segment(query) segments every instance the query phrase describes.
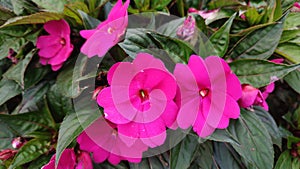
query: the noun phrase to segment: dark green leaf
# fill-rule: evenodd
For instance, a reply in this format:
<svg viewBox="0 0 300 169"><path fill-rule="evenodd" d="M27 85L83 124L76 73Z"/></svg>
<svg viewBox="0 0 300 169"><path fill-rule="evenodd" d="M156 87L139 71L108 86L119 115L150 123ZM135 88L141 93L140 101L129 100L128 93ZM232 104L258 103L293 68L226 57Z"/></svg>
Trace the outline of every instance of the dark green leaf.
<svg viewBox="0 0 300 169"><path fill-rule="evenodd" d="M284 79L289 85L291 87L297 92L300 94L300 71L298 70L296 70L289 73L289 74L284 77Z"/></svg>
<svg viewBox="0 0 300 169"><path fill-rule="evenodd" d="M14 13L8 9L2 6L1 5L1 1L0 3L0 25L1 25L7 21L8 19L13 17L14 15Z"/></svg>
<svg viewBox="0 0 300 169"><path fill-rule="evenodd" d="M178 28L178 27L182 25L185 19L186 18L178 18L180 19L175 19L171 21L164 24L157 28L157 32L158 32L166 36L173 37L173 38L177 37L176 32Z"/></svg>
<svg viewBox="0 0 300 169"><path fill-rule="evenodd" d="M294 43L281 43L283 44L279 44L276 50L276 53L279 54L289 60L294 63L300 63L300 43L299 45Z"/></svg>
<svg viewBox="0 0 300 169"><path fill-rule="evenodd" d="M51 20L58 20L63 18L63 15L57 13L45 12L40 12L31 15L15 17L10 19L4 24L0 27L1 28L9 26L17 25L30 24L42 24L47 22Z"/></svg>
<svg viewBox="0 0 300 169"><path fill-rule="evenodd" d="M283 0L285 1L281 1L282 11L284 11L284 12L288 10L289 8L293 6L296 0Z"/></svg>
<svg viewBox="0 0 300 169"><path fill-rule="evenodd" d="M100 23L101 22L97 19L90 16L84 12L80 10L77 10L81 18L86 29L93 29L97 27Z"/></svg>
<svg viewBox="0 0 300 169"><path fill-rule="evenodd" d="M299 29L296 27L300 25L300 19L299 21L300 13L298 12L294 12L296 13L290 13L287 17L284 23L284 29L286 30L291 29L289 30L294 29Z"/></svg>
<svg viewBox="0 0 300 169"><path fill-rule="evenodd" d="M274 6L272 12L272 17L271 15L272 20L270 21L277 21L282 15L281 0L275 0Z"/></svg>
<svg viewBox="0 0 300 169"><path fill-rule="evenodd" d="M295 29L297 30L284 30L281 37L280 42L281 43L288 42L288 41L293 39L298 36L300 36L300 29Z"/></svg>
<svg viewBox="0 0 300 169"><path fill-rule="evenodd" d="M130 168L131 169L155 169L153 168L162 169L168 169L168 163L164 161L162 161L162 155L157 155L159 156L148 157L150 158L145 158L139 163L138 164L132 163L129 164Z"/></svg>
<svg viewBox="0 0 300 169"><path fill-rule="evenodd" d="M262 123L268 131L272 139L273 144L274 144L281 148L282 140L280 132L278 127L274 119L269 112L265 111L262 107L257 106L253 108L255 109L254 113L258 116Z"/></svg>
<svg viewBox="0 0 300 169"><path fill-rule="evenodd" d="M197 155L196 155L195 159L189 168L193 169L193 168L197 169L201 168L202 169L211 169L213 165L214 161L213 156L213 149L212 142L208 141L207 141L203 143L202 143L197 147L199 147L197 151Z"/></svg>
<svg viewBox="0 0 300 169"><path fill-rule="evenodd" d="M215 9L227 6L240 5L242 4L237 0L213 0L211 1L210 1L208 5L209 9Z"/></svg>
<svg viewBox="0 0 300 169"><path fill-rule="evenodd" d="M71 65L67 67L61 71L57 78L57 83L56 81L57 87L62 93L64 95L67 97L74 98L78 96L81 92L82 91L77 80L78 79L83 76L82 75L84 70L87 62L87 57L78 57L82 60L78 60L76 65L75 66Z"/></svg>
<svg viewBox="0 0 300 169"><path fill-rule="evenodd" d="M28 168L29 169L35 169L42 168L42 166L46 165L50 160L50 159L52 156L52 154L48 155L45 155L41 156L35 160L31 163L30 164Z"/></svg>
<svg viewBox="0 0 300 169"><path fill-rule="evenodd" d="M198 143L198 139L200 138L195 135L187 135L182 141L171 150L171 153L170 168L175 169L188 169L192 162L194 157L195 153L197 153Z"/></svg>
<svg viewBox="0 0 300 169"><path fill-rule="evenodd" d="M70 114L65 117L60 127L59 132L57 145L56 150L56 162L58 162L61 155L61 154L74 139L85 129L98 118L101 114L95 101L90 101L88 98L90 98L90 95L88 95L87 98L82 98L78 101L75 101L74 104L76 104L75 109L76 112Z"/></svg>
<svg viewBox="0 0 300 169"><path fill-rule="evenodd" d="M50 145L50 141L46 140L38 139L33 139L29 141L26 144L20 148L18 152L14 158L10 167L8 168L10 169L14 169L14 168L29 162L36 159L43 154L49 151Z"/></svg>
<svg viewBox="0 0 300 169"><path fill-rule="evenodd" d="M26 42L25 38L21 37L12 37L8 35L1 33L0 36L0 60L8 56L10 47L11 48L15 51L19 51L19 50Z"/></svg>
<svg viewBox="0 0 300 169"><path fill-rule="evenodd" d="M177 0L176 3L177 1L176 5L177 3L177 8L180 16L182 17L185 16L184 6L184 2L186 1L183 0Z"/></svg>
<svg viewBox="0 0 300 169"><path fill-rule="evenodd" d="M62 94L63 92L59 90L56 84L54 84L51 88L49 92L47 94L47 99L49 107L54 118L56 122L61 122L66 115L74 112L73 104L71 99Z"/></svg>
<svg viewBox="0 0 300 169"><path fill-rule="evenodd" d="M245 111L244 109L241 109L241 116L237 121L233 121L227 129L229 135L236 140L238 140L239 144L232 144L233 148L242 156L246 163L247 167L251 166L256 168L273 169L274 153L271 138L267 130L263 124L256 115L249 111Z"/></svg>
<svg viewBox="0 0 300 169"><path fill-rule="evenodd" d="M224 25L215 32L210 38L211 43L212 43L214 48L216 51L218 55L218 56L223 57L225 54L228 48L229 44L229 34L231 26L236 15L237 14L234 14L226 21Z"/></svg>
<svg viewBox="0 0 300 169"><path fill-rule="evenodd" d="M37 58L33 58L33 59L30 63L25 72L24 85L25 83L25 89L29 89L27 88L31 87L37 83L45 77L51 70L52 69L48 66L44 66L39 64L38 62L39 62Z"/></svg>
<svg viewBox="0 0 300 169"><path fill-rule="evenodd" d="M172 0L151 0L151 7L152 9L161 10L165 8Z"/></svg>
<svg viewBox="0 0 300 169"><path fill-rule="evenodd" d="M275 50L277 45L278 45L282 32L283 28L283 23L285 19L285 17L283 17L280 21L271 25L267 25L267 26L256 30L248 34L239 40L236 45L232 48L229 54L232 58L256 58L265 59L271 56Z"/></svg>
<svg viewBox="0 0 300 169"><path fill-rule="evenodd" d="M242 59L234 61L230 65L230 66L232 70L238 77L242 84L250 84L255 87L257 88L265 86L277 80L282 78L290 72L300 67L300 64L291 65L279 64L264 60L250 59Z"/></svg>
<svg viewBox="0 0 300 169"><path fill-rule="evenodd" d="M11 67L3 76L7 78L8 79L16 81L24 90L24 79L25 71L28 65L35 53L35 50L33 50L27 54L24 59L23 59L16 65Z"/></svg>
<svg viewBox="0 0 300 169"><path fill-rule="evenodd" d="M216 162L220 167L221 169L225 168L224 169L230 168L231 169L239 169L244 168L244 167L240 158L240 157L228 143L216 142L214 142L214 157L216 161Z"/></svg>
<svg viewBox="0 0 300 169"><path fill-rule="evenodd" d="M21 87L15 82L15 81L4 78L2 80L1 78L0 85L0 93L1 91L0 98L0 105L4 104L5 102L14 97L20 94L22 91Z"/></svg>

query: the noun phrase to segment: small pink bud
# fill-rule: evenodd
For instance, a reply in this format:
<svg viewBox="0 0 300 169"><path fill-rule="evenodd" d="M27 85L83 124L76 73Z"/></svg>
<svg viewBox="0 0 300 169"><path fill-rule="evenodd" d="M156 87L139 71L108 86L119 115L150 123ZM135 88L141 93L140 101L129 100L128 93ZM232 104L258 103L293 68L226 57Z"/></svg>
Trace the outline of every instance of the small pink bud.
<svg viewBox="0 0 300 169"><path fill-rule="evenodd" d="M176 33L179 38L186 40L190 40L192 37L195 31L195 20L190 14L185 20L183 24L179 27L178 28Z"/></svg>
<svg viewBox="0 0 300 169"><path fill-rule="evenodd" d="M22 137L16 137L18 138L14 138L12 142L12 147L16 149L18 149L24 145L25 141Z"/></svg>
<svg viewBox="0 0 300 169"><path fill-rule="evenodd" d="M4 161L10 159L10 158L14 157L17 152L16 150L6 149L1 151L0 152L0 160Z"/></svg>

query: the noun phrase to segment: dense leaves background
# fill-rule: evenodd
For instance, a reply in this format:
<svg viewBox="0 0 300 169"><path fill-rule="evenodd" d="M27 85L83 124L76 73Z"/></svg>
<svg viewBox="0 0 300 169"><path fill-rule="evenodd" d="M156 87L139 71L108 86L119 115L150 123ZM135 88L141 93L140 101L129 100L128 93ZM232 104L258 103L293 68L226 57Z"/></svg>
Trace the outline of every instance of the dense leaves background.
<svg viewBox="0 0 300 169"><path fill-rule="evenodd" d="M198 29L209 38L211 44L205 43L207 39L200 39L201 43L187 42L177 37L174 29L181 25L184 19L180 18L159 27L149 25L143 29L128 29L124 40L108 52L112 55L105 57L100 66L105 72L114 62L130 58L134 58L137 52L142 51L150 52L170 65L168 69L172 70L174 64L179 62L186 63L190 55L195 52L204 57L213 54L217 55L231 61L230 66L242 83L246 83L258 88L265 86L276 80L276 88L267 101L270 107L269 113L259 107L254 107L250 109L241 109L241 117L236 120L231 120L229 127L224 130L218 130L211 136L206 139L201 139L191 132L178 144L168 152L149 158L144 158L142 162L138 164L123 162L115 167L106 162L102 164L94 164L94 168L117 168L121 169L150 168L190 169L197 168L217 168L226 169L231 168L300 169L300 31L300 12L289 12L296 0L255 0L251 1L233 0L147 0L132 0L128 12L134 14L145 12L153 12L157 14L170 14L182 17L186 16L189 8L194 8L204 10L220 9L214 18L203 19L199 16L195 16ZM19 149L16 155L10 160L0 161L0 168L38 168L47 163L52 155L57 151L58 159L63 150L68 147L76 147L75 138L90 124L101 115L101 110L90 108L94 106L75 101L81 107L74 108L74 99L87 94L90 100L94 88L87 88L86 80L99 78L98 74L91 74L85 69L92 61L79 54L80 47L84 41L79 35L79 30L95 28L101 21L105 19L114 2L106 0L0 0L0 125L0 150L12 148L11 141L17 137L23 137L26 141L25 145ZM35 45L37 36L44 33L42 24L51 20L57 20L63 18L70 23L72 31L71 38L75 48L70 58L58 72L51 71L50 67L40 65ZM276 64L268 61L275 58L285 58L284 64ZM14 60L7 57L12 49ZM239 17L242 11L246 19Z"/></svg>

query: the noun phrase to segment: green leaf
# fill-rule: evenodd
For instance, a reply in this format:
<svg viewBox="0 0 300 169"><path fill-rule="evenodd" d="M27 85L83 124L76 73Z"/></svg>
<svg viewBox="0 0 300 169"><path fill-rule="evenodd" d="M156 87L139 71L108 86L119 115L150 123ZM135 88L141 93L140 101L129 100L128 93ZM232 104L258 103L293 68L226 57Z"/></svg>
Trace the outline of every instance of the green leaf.
<svg viewBox="0 0 300 169"><path fill-rule="evenodd" d="M64 8L64 6L66 3L62 0L50 0L52 1L46 0L32 0L39 8L43 8L44 11L52 12L56 12L59 13L63 12Z"/></svg>
<svg viewBox="0 0 300 169"><path fill-rule="evenodd" d="M95 29L100 23L101 22L97 19L90 16L84 12L80 10L77 10L83 22L83 24L86 30L87 29Z"/></svg>
<svg viewBox="0 0 300 169"><path fill-rule="evenodd" d="M150 158L144 158L141 162L137 164L133 163L129 163L130 169L155 169L153 168L162 169L168 169L168 164L165 160L164 162L162 155L157 155L159 156L148 157Z"/></svg>
<svg viewBox="0 0 300 169"><path fill-rule="evenodd" d="M296 70L289 73L289 74L284 77L284 79L288 84L291 88L295 89L294 90L300 94L300 71L298 70Z"/></svg>
<svg viewBox="0 0 300 169"><path fill-rule="evenodd" d="M261 168L268 169L273 169L274 153L271 138L267 130L263 124L256 115L249 111L241 109L241 117L236 121L232 121L229 126L226 130L229 136L236 140L238 140L239 144L231 144L236 151L243 157L247 167Z"/></svg>
<svg viewBox="0 0 300 169"><path fill-rule="evenodd" d="M5 79L7 78L2 78L0 82L0 93L1 91L0 99L0 105L4 104L5 102L14 97L20 94L21 94L22 90L20 86L15 82L13 80Z"/></svg>
<svg viewBox="0 0 300 169"><path fill-rule="evenodd" d="M0 3L0 25L1 25L7 21L8 19L13 17L14 15L14 13L8 9L2 6L1 5L1 1Z"/></svg>
<svg viewBox="0 0 300 169"><path fill-rule="evenodd" d="M32 133L36 131L49 131L54 130L55 124L49 111L46 105L43 108L38 111L34 112L20 114L14 115L8 115L0 114L0 129L1 127L0 136L0 149L4 149L5 148L10 147L11 141L14 137L26 137Z"/></svg>
<svg viewBox="0 0 300 169"><path fill-rule="evenodd" d="M41 83L36 86L32 87L27 90L25 90L23 96L21 104L17 108L18 113L22 113L32 111L36 109L38 109L37 106L39 102L43 99L48 90L50 86L50 83L44 82L45 83Z"/></svg>
<svg viewBox="0 0 300 169"><path fill-rule="evenodd" d="M210 38L210 40L213 45L214 49L216 49L218 56L223 57L225 54L228 48L229 44L229 34L231 26L236 15L237 14L234 14L227 20L223 26L218 29Z"/></svg>
<svg viewBox="0 0 300 169"><path fill-rule="evenodd" d="M157 28L157 32L166 36L173 37L171 38L175 38L177 37L176 32L178 28L178 27L182 25L185 19L186 18L181 18L172 20L171 21L164 24Z"/></svg>
<svg viewBox="0 0 300 169"><path fill-rule="evenodd" d="M295 29L297 30L284 30L281 37L280 42L281 43L287 42L293 39L298 36L300 36L300 29Z"/></svg>
<svg viewBox="0 0 300 169"><path fill-rule="evenodd" d="M282 64L278 64L268 61L264 60L250 59L241 59L235 61L230 64L230 66L233 72L237 75L239 79L242 84L249 84L257 88L265 86L277 80L282 78L290 72L295 70L296 69L300 68L300 64L290 65Z"/></svg>
<svg viewBox="0 0 300 169"><path fill-rule="evenodd" d="M1 26L0 27L1 28L9 26L17 25L30 24L42 24L52 20L59 20L63 18L63 15L61 14L49 12L41 12L30 15L24 16L20 16L9 19L6 23Z"/></svg>
<svg viewBox="0 0 300 169"><path fill-rule="evenodd" d="M198 147L195 159L189 168L193 169L193 168L197 169L201 168L206 169L211 169L213 165L214 161L213 156L213 149L212 142L208 141L205 142L200 144Z"/></svg>
<svg viewBox="0 0 300 169"><path fill-rule="evenodd" d="M209 9L215 9L227 6L241 5L241 3L237 0L213 0L211 1L210 1L208 5Z"/></svg>
<svg viewBox="0 0 300 169"><path fill-rule="evenodd" d="M254 108L255 111L253 112L258 116L262 123L268 131L272 139L273 144L277 145L280 149L282 144L282 140L280 132L278 127L274 119L269 112L265 111L262 107L256 106Z"/></svg>
<svg viewBox="0 0 300 169"><path fill-rule="evenodd" d="M82 2L77 2L73 3L65 5L64 12L64 14L76 20L76 22L82 25L83 23L83 21L80 14L79 14L78 10L80 10L86 13L90 12L89 11L89 10L86 4Z"/></svg>
<svg viewBox="0 0 300 169"><path fill-rule="evenodd" d="M7 35L1 33L0 36L0 60L8 56L10 47L11 48L15 51L19 51L19 50L26 42L25 38L21 37L14 37Z"/></svg>
<svg viewBox="0 0 300 169"><path fill-rule="evenodd" d="M87 57L78 57L78 58L82 59L77 61L78 64L74 65L76 66L71 65L67 67L61 71L57 78L57 82L56 83L58 88L62 93L64 95L67 97L74 98L78 96L81 92L82 90L79 85L79 82L76 80L83 76L82 75L84 70L87 62Z"/></svg>
<svg viewBox="0 0 300 169"><path fill-rule="evenodd" d="M25 72L24 83L24 88L27 89L30 87L34 86L34 85L42 80L51 70L50 66L44 66L39 64L39 60L38 59L34 57L33 59L28 66Z"/></svg>
<svg viewBox="0 0 300 169"><path fill-rule="evenodd" d="M274 5L270 19L271 18L272 20L270 21L277 21L282 15L281 0L276 0L274 4Z"/></svg>
<svg viewBox="0 0 300 169"><path fill-rule="evenodd" d="M290 43L281 43L283 44L279 44L275 52L278 54L279 54L289 60L294 63L300 63L300 44Z"/></svg>
<svg viewBox="0 0 300 169"><path fill-rule="evenodd" d="M251 7L244 13L247 20L250 25L256 25L262 22L263 19L265 14L265 11L261 13L258 13L257 9L255 7Z"/></svg>
<svg viewBox="0 0 300 169"><path fill-rule="evenodd" d="M300 167L300 163L298 159L297 158L293 158L290 154L290 152L291 151L287 150L283 152L280 156L277 161L274 169L299 169Z"/></svg>
<svg viewBox="0 0 300 169"><path fill-rule="evenodd" d="M61 122L66 115L69 114L73 113L74 111L72 100L64 95L63 96L61 89L60 91L55 83L51 88L50 91L47 92L47 101L52 114L56 122Z"/></svg>
<svg viewBox="0 0 300 169"><path fill-rule="evenodd" d="M24 77L25 71L29 63L34 55L36 51L34 50L33 50L27 54L24 59L23 59L16 65L11 67L3 76L7 78L8 79L16 81L24 90Z"/></svg>
<svg viewBox="0 0 300 169"><path fill-rule="evenodd" d="M297 28L300 24L300 19L299 21L300 13L298 12L294 12L296 13L289 13L289 14L286 19L284 23L284 29L286 30L288 30L299 29Z"/></svg>
<svg viewBox="0 0 300 169"><path fill-rule="evenodd" d="M89 96L88 94L87 98L81 98L82 99L73 103L77 105L75 108L75 113L70 114L65 117L60 127L59 132L57 145L56 150L56 163L58 162L62 153L68 145L70 145L73 140L85 129L91 124L98 118L100 117L101 113L98 107L96 102L88 100Z"/></svg>
<svg viewBox="0 0 300 169"><path fill-rule="evenodd" d="M280 22L258 29L248 34L239 40L235 46L230 50L229 55L233 58L256 58L265 59L271 56L275 50L279 42L281 36L283 25L283 21L280 21Z"/></svg>
<svg viewBox="0 0 300 169"><path fill-rule="evenodd" d="M185 16L185 12L184 8L185 10L184 0L177 0L176 3L177 1L176 5L177 3L177 8L180 16L182 17Z"/></svg>
<svg viewBox="0 0 300 169"><path fill-rule="evenodd" d="M214 142L214 157L219 167L221 168L228 169L226 168L235 169L245 168L243 165L239 155L238 155L228 143L216 142Z"/></svg>
<svg viewBox="0 0 300 169"><path fill-rule="evenodd" d="M154 9L158 10L162 10L167 7L167 5L173 0L151 0L151 8Z"/></svg>
<svg viewBox="0 0 300 169"><path fill-rule="evenodd" d="M28 168L29 169L33 169L42 168L42 166L46 165L50 160L52 156L52 154L48 154L50 155L45 155L41 156L32 162L30 164Z"/></svg>
<svg viewBox="0 0 300 169"><path fill-rule="evenodd" d="M13 160L9 169L13 169L16 167L20 166L36 159L43 154L49 151L50 145L51 142L47 140L37 139L33 139L29 141L26 144L21 147L16 155Z"/></svg>
<svg viewBox="0 0 300 169"><path fill-rule="evenodd" d="M198 139L200 138L195 135L187 135L182 141L171 150L171 153L170 168L175 169L188 169L192 162L194 157L195 153L197 153L198 143Z"/></svg>

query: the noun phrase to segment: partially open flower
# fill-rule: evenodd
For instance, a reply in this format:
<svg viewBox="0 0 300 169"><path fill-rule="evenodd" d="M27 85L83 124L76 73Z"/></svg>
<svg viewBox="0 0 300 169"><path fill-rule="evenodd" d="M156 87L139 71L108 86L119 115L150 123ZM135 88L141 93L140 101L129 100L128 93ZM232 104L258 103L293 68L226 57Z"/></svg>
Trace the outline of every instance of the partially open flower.
<svg viewBox="0 0 300 169"><path fill-rule="evenodd" d="M91 57L97 55L100 57L104 56L108 51L108 50L119 42L121 38L124 34L127 26L128 24L128 15L127 10L130 0L126 0L126 1L123 6L122 4L122 0L118 0L114 7L111 10L108 16L107 20L106 20L98 25L96 29L88 30L84 30L80 31L80 35L84 38L87 39L86 41L81 48L81 52L85 54L89 57Z"/></svg>

